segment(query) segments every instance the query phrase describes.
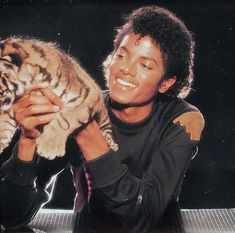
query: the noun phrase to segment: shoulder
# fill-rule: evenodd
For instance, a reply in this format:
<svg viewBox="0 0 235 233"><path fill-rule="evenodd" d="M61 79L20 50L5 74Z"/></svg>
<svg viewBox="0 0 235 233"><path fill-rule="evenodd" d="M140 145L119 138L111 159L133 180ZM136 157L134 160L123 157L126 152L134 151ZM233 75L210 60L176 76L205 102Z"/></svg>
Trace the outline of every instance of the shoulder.
<svg viewBox="0 0 235 233"><path fill-rule="evenodd" d="M203 116L200 111L190 111L181 114L174 119L173 118L173 123L176 124L180 124L180 126L184 127L186 131L190 136L190 139L193 140L200 140L201 136L201 133L204 127L205 123Z"/></svg>
<svg viewBox="0 0 235 233"><path fill-rule="evenodd" d="M184 100L183 99L167 97L163 96L165 97L160 97L159 104L161 106L162 112L163 117L166 124L177 124L185 129L186 133L190 135L190 139L193 140L200 140L202 130L203 130L205 123L203 115L198 108Z"/></svg>
<svg viewBox="0 0 235 233"><path fill-rule="evenodd" d="M193 105L184 100L179 98L175 98L163 95L158 95L156 99L156 103L158 109L159 107L161 111L163 111L165 116L171 118L173 118L185 112L192 111L200 112L199 111L199 109Z"/></svg>

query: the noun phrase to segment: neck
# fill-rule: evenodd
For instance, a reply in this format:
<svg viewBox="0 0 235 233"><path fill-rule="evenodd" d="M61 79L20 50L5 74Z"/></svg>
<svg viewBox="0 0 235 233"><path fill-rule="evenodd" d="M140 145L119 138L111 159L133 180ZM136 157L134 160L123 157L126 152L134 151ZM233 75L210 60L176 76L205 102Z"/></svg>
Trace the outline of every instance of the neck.
<svg viewBox="0 0 235 233"><path fill-rule="evenodd" d="M133 122L138 122L146 118L151 112L153 105L153 99L152 101L147 103L143 105L137 105L133 106L127 105L118 104L118 103L112 101L111 105L112 111L118 118L126 122L130 122L129 123Z"/></svg>

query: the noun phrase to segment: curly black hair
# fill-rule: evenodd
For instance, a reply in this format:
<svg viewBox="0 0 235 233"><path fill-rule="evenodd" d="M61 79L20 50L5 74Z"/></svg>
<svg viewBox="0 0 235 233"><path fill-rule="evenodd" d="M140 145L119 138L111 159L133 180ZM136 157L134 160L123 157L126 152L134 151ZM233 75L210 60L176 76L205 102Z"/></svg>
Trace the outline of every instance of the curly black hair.
<svg viewBox="0 0 235 233"><path fill-rule="evenodd" d="M159 46L163 57L163 61L165 72L162 80L170 78L168 77L176 76L176 83L164 93L167 95L176 97L185 98L190 92L193 79L194 48L195 44L192 33L187 28L184 23L171 12L163 8L156 6L147 6L135 10L125 18L125 24L117 29L117 31L114 42L114 51L110 54L113 54L118 48L122 40L127 34L134 33L143 37L147 35ZM104 70L106 70L108 63L107 58L104 64Z"/></svg>

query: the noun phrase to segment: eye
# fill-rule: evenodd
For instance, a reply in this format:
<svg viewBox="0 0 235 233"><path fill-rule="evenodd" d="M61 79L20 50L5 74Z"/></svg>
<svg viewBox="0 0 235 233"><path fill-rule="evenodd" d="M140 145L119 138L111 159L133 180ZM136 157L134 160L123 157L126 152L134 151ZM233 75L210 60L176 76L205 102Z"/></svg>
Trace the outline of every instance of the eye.
<svg viewBox="0 0 235 233"><path fill-rule="evenodd" d="M116 57L121 59L125 57L125 55L120 53L118 53L117 52Z"/></svg>
<svg viewBox="0 0 235 233"><path fill-rule="evenodd" d="M148 65L144 64L146 63L141 63L142 67L146 68L144 69L152 70L153 68Z"/></svg>

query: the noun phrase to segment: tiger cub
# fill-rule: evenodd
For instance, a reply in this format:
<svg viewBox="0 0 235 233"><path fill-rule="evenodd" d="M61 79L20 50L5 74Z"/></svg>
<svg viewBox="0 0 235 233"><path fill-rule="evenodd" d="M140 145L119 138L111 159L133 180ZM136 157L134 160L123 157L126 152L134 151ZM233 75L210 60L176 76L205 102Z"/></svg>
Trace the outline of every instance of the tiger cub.
<svg viewBox="0 0 235 233"><path fill-rule="evenodd" d="M46 84L61 98L63 105L56 118L43 128L43 132L37 140L37 151L40 156L53 159L57 156L63 156L65 153L65 144L68 136L95 116L98 124L105 138L107 144L112 150L117 150L118 146L114 142L106 109L104 105L102 93L97 84L78 63L75 59L68 55L54 44L34 39L27 39L11 37L4 40L0 41L0 153L8 146L17 127L17 123L14 119L13 110L13 104L26 90L35 85Z"/></svg>

